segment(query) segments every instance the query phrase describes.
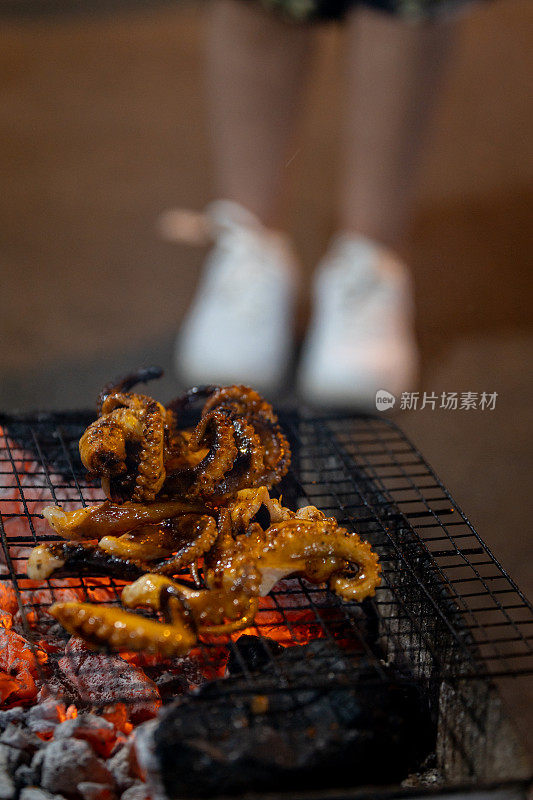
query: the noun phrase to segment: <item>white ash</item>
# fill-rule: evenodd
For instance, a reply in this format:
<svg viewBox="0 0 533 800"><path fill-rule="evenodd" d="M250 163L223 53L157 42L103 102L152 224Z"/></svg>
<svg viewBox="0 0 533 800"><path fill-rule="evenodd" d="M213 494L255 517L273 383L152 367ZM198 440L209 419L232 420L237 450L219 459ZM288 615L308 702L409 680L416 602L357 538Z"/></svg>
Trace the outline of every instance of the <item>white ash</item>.
<svg viewBox="0 0 533 800"><path fill-rule="evenodd" d="M33 755L41 746L42 742L34 733L13 723L8 725L0 736L0 751L4 754L7 767L12 775L20 765L24 764L29 765Z"/></svg>
<svg viewBox="0 0 533 800"><path fill-rule="evenodd" d="M7 762L7 757L4 751L0 751L0 800L14 800L16 793L16 787L13 778L11 777Z"/></svg>
<svg viewBox="0 0 533 800"><path fill-rule="evenodd" d="M26 715L24 721L28 728L36 733L50 733L59 723L57 704L57 700L53 699L47 699L37 703L25 712Z"/></svg>
<svg viewBox="0 0 533 800"><path fill-rule="evenodd" d="M108 785L114 785L114 779L102 760L96 756L90 745L86 741L70 737L72 738L54 740L45 748L41 774L41 781L42 787L53 792L59 792L66 789L69 795L81 781L92 781Z"/></svg>
<svg viewBox="0 0 533 800"><path fill-rule="evenodd" d="M107 760L106 765L112 774L119 790L123 792L135 784L134 772L133 741L130 739Z"/></svg>
<svg viewBox="0 0 533 800"><path fill-rule="evenodd" d="M75 717L61 722L56 699L46 699L27 709L18 706L0 713L0 800L64 800L63 793L71 800L117 800L131 790L130 800L145 800L149 795L138 775L133 744L135 733L126 738L121 733L117 738L117 730L110 721L95 713L81 712Z"/></svg>
<svg viewBox="0 0 533 800"><path fill-rule="evenodd" d="M32 760L30 765L32 773L33 780L32 782L36 785L40 785L41 781L41 777L42 767L44 759L44 748L36 752Z"/></svg>
<svg viewBox="0 0 533 800"><path fill-rule="evenodd" d="M149 790L146 784L140 781L136 781L133 786L132 786L121 795L121 800L152 800L153 796Z"/></svg>
<svg viewBox="0 0 533 800"><path fill-rule="evenodd" d="M158 720L151 720L140 725L136 728L133 741L137 761L144 775L146 775L146 788L148 792L148 796L154 800L167 800L167 796L161 780L159 769L158 761L155 753L153 736L158 723ZM133 793L133 787L122 794L121 800L144 800ZM129 797L128 792L132 793Z"/></svg>
<svg viewBox="0 0 533 800"><path fill-rule="evenodd" d="M19 766L15 772L14 778L16 785L20 790L26 787L34 787L36 782L34 778L34 771L31 765L23 764Z"/></svg>
<svg viewBox="0 0 533 800"><path fill-rule="evenodd" d="M22 789L19 796L19 800L66 800L62 795L54 795L43 789L33 786L29 786Z"/></svg>
<svg viewBox="0 0 533 800"><path fill-rule="evenodd" d="M89 781L78 783L77 788L78 793L82 796L83 800L115 800L116 796L113 786Z"/></svg>
<svg viewBox="0 0 533 800"><path fill-rule="evenodd" d="M82 714L72 719L68 719L57 725L54 731L54 740L69 739L72 737L89 742L96 751L98 755L103 755L103 751L108 752L108 746L113 742L116 737L116 733L115 726L103 717L93 714Z"/></svg>

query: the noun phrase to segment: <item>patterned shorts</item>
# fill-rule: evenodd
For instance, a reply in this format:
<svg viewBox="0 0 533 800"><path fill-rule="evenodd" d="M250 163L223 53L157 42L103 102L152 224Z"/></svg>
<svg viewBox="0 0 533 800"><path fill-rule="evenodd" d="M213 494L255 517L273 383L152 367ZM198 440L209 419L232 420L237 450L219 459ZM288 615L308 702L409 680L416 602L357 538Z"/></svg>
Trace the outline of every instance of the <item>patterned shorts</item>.
<svg viewBox="0 0 533 800"><path fill-rule="evenodd" d="M348 11L358 6L379 10L409 19L426 18L438 15L448 10L452 10L468 4L472 0L252 0L259 3L267 9L277 12L287 19L296 22L302 22L336 20L342 20Z"/></svg>

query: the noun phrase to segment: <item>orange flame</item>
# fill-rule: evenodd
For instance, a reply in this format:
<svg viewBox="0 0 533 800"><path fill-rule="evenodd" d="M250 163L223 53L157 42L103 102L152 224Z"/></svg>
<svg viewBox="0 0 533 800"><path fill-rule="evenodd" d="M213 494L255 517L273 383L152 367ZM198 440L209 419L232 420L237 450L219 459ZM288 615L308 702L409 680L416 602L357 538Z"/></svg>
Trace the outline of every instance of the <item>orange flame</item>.
<svg viewBox="0 0 533 800"><path fill-rule="evenodd" d="M59 722L61 723L69 719L75 719L78 715L78 711L75 705L71 704L66 709L64 704L57 704L56 708Z"/></svg>

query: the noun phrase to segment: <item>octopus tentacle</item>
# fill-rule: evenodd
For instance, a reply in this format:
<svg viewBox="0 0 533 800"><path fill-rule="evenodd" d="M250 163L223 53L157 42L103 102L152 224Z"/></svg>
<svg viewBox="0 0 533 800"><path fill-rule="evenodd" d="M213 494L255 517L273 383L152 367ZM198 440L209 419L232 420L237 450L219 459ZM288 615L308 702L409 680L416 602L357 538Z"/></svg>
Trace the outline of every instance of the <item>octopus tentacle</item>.
<svg viewBox="0 0 533 800"><path fill-rule="evenodd" d="M158 523L185 513L203 514L207 511L204 505L175 500L164 500L149 504L127 502L123 504L114 504L109 501L68 512L60 506L48 506L43 509L42 514L56 533L63 538L71 540L100 539L107 535L121 534L150 523Z"/></svg>
<svg viewBox="0 0 533 800"><path fill-rule="evenodd" d="M105 415L117 413L123 408L129 409L133 415L137 415L142 428L138 453L137 471L134 488L129 499L136 501L152 501L163 485L166 475L164 464L165 441L166 411L161 404L149 397L143 395L115 392L107 396L102 406L103 421L107 419Z"/></svg>
<svg viewBox="0 0 533 800"><path fill-rule="evenodd" d="M203 386L196 386L191 388L182 394L167 403L167 409L179 414L182 411L200 399L209 398L216 391L221 388L216 385L205 385Z"/></svg>
<svg viewBox="0 0 533 800"><path fill-rule="evenodd" d="M83 463L92 472L102 477L102 485L110 499L145 501L153 500L162 487L165 477L165 430L167 426L167 412L161 404L147 396L121 392L114 392L106 395L101 405L101 416L87 428L80 440L80 455Z"/></svg>
<svg viewBox="0 0 533 800"><path fill-rule="evenodd" d="M147 563L136 559L124 558L105 552L97 546L79 542L65 541L56 543L44 543L33 548L27 561L27 574L29 578L36 580L43 580L48 578L55 572L62 570L107 574L127 580L133 580L141 576L150 568Z"/></svg>
<svg viewBox="0 0 533 800"><path fill-rule="evenodd" d="M248 418L254 416L261 417L272 422L277 421L271 405L254 390L249 387L241 385L232 385L234 386L216 387L207 400L202 413L206 414L216 408L221 408L227 411L231 411L235 416L241 416Z"/></svg>
<svg viewBox="0 0 533 800"><path fill-rule="evenodd" d="M205 514L199 517L188 515L174 519L174 528L177 534L184 533L183 542L175 553L160 564L152 568L153 572L168 575L174 574L190 564L209 550L218 536L218 532L215 519Z"/></svg>
<svg viewBox="0 0 533 800"><path fill-rule="evenodd" d="M144 575L133 583L123 589L121 600L126 607L131 608L143 606L162 613L169 624L184 621L193 626L198 633L212 634L227 633L247 627L252 623L258 608L258 600L256 596L248 594L243 586L231 595L207 589L199 590L188 588L166 577L152 573Z"/></svg>
<svg viewBox="0 0 533 800"><path fill-rule="evenodd" d="M99 548L122 559L136 559L145 562L161 562L151 567L152 571L170 575L186 567L205 553L212 546L218 535L218 530L214 517L206 514L186 514L166 521L161 525L144 526L136 530L126 533L119 537L107 536L100 540Z"/></svg>
<svg viewBox="0 0 533 800"><path fill-rule="evenodd" d="M320 583L329 577L331 589L345 600L361 601L365 598L373 595L380 582L380 568L377 555L373 552L369 543L361 540L357 534L339 527L335 519L327 518L320 520L294 518L274 524L264 532L258 525L254 527L254 535L237 537L234 552L222 557L219 563L208 572L207 580L209 584L221 577L227 582L227 571L230 575L245 557L252 559L261 574L261 595L267 594L280 578L292 574L298 573L312 580L314 576L320 576ZM344 569L345 563L355 565L358 569L357 574L338 573L339 568Z"/></svg>
<svg viewBox="0 0 533 800"><path fill-rule="evenodd" d="M169 474L163 490L167 494L173 494L177 493L190 498L212 495L217 484L231 469L239 453L235 443L234 426L225 414L219 411L215 411L204 417L197 426L189 442L189 448L194 453L207 445L209 452L194 466L172 472L169 464Z"/></svg>
<svg viewBox="0 0 533 800"><path fill-rule="evenodd" d="M153 366L146 368L141 368L120 378L115 379L104 386L97 397L97 412L99 417L101 414L102 406L108 395L118 392L127 392L132 388L139 383L146 383L159 378L163 375L163 370L157 366Z"/></svg>
<svg viewBox="0 0 533 800"><path fill-rule="evenodd" d="M159 559L168 558L173 552L178 544L170 520L165 520L160 524L146 525L118 536L104 536L99 543L99 547L106 552L121 558L133 558L151 562Z"/></svg>
<svg viewBox="0 0 533 800"><path fill-rule="evenodd" d="M80 457L85 467L93 474L106 477L111 477L123 474L127 471L126 461L127 455L126 445L128 441L140 442L143 434L143 426L137 415L126 408L117 408L114 412L98 419L88 427L80 439L79 446Z"/></svg>
<svg viewBox="0 0 533 800"><path fill-rule="evenodd" d="M177 619L171 624L163 623L124 611L120 608L79 602L67 602L53 604L48 612L71 634L82 637L91 649L107 646L115 650L140 651L165 657L173 657L185 655L196 644L196 635L186 623Z"/></svg>
<svg viewBox="0 0 533 800"><path fill-rule="evenodd" d="M230 470L212 491L214 501L222 501L233 495L242 488L256 485L261 479L264 472L264 466L263 455L259 438L255 432L254 428L243 419L237 418L232 421L238 454Z"/></svg>
<svg viewBox="0 0 533 800"><path fill-rule="evenodd" d="M151 400L146 407L144 415L144 434L134 491L131 500L136 501L153 501L163 485L166 475L164 464L164 439L165 419L161 412L161 405Z"/></svg>
<svg viewBox="0 0 533 800"><path fill-rule="evenodd" d="M253 389L243 386L218 387L208 399L204 407L203 414L209 413L216 408L223 410L233 419L241 417L254 428L256 434L259 438L259 445L263 454L264 466L261 476L254 485L278 483L287 472L290 464L290 447L287 439L281 430L271 405L266 401Z"/></svg>
<svg viewBox="0 0 533 800"><path fill-rule="evenodd" d="M266 421L262 418L252 418L251 421L259 435L261 443L265 456L265 470L262 476L262 483L273 485L278 483L287 473L290 465L291 453L289 442L277 422Z"/></svg>
<svg viewBox="0 0 533 800"><path fill-rule="evenodd" d="M190 573L196 589L205 588L205 584L202 576L200 573L198 561L194 560L190 566Z"/></svg>

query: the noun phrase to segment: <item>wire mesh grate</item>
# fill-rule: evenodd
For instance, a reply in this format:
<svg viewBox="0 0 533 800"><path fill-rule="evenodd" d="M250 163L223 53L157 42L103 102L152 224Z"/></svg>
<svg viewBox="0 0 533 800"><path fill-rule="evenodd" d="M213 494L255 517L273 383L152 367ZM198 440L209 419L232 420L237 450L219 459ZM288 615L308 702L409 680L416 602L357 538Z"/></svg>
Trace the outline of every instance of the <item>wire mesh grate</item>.
<svg viewBox="0 0 533 800"><path fill-rule="evenodd" d="M271 671L258 682L233 642L242 634L202 640L181 669L188 687L197 683L196 672L209 678L221 676L230 651L241 666L243 690L291 690L292 677L279 666L271 650L273 646L303 644L318 638L338 643L354 662L354 673L343 672L343 680L355 680L357 663L364 659L367 679L384 679L384 663L393 663L423 682L533 673L533 608L501 566L418 451L389 419L369 417L305 417L288 413L280 419L291 440L294 465L280 488L284 503L294 508L312 504L369 540L381 557L383 581L374 598L360 605L342 602L325 589L295 578L282 581L263 602L250 633L260 636ZM0 601L9 586L17 601L16 623L34 649L48 645L47 680L53 682L57 673L49 638L58 634L45 610L56 600L79 599L95 603L118 604L124 582L110 577L81 574L37 583L28 580L24 568L29 551L36 543L57 540L41 515L43 507L55 502L70 511L103 498L100 488L89 481L78 455L78 439L91 418L88 412L0 417L0 531L3 555L0 576ZM156 665L140 658L145 672L168 688L169 699L177 690L170 664ZM321 686L328 678L316 660L311 683Z"/></svg>

